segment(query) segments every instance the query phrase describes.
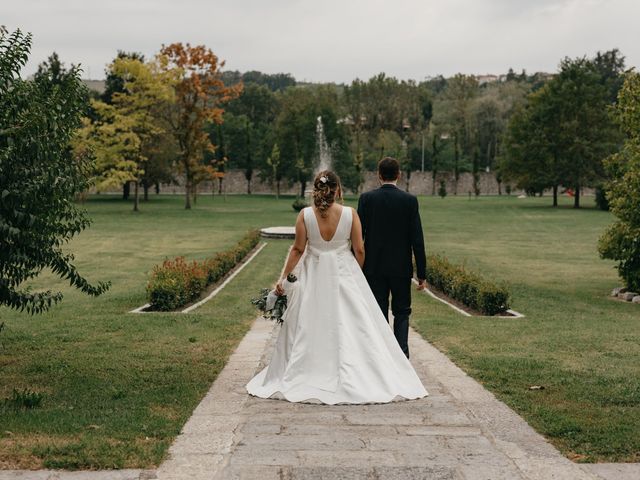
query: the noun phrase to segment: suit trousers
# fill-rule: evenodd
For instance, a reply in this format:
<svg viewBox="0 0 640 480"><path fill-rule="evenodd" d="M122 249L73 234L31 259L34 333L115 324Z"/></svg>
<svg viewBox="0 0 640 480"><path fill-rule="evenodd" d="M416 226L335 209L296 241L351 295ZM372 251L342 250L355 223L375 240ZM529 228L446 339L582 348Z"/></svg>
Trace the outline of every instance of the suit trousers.
<svg viewBox="0 0 640 480"><path fill-rule="evenodd" d="M391 308L394 319L394 334L403 352L409 359L408 335L409 321L409 317L411 313L411 278L392 276L366 276L369 285L385 317L388 322L389 302L389 298L391 295Z"/></svg>

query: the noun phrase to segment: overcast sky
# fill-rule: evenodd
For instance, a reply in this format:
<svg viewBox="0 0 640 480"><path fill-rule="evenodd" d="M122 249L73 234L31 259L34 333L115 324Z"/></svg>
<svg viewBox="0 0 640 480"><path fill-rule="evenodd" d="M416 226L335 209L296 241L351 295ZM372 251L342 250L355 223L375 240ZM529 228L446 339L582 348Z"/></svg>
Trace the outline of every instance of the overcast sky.
<svg viewBox="0 0 640 480"><path fill-rule="evenodd" d="M508 68L553 72L562 56L592 55L597 51L618 47L626 57L628 66L640 66L640 0L236 0L0 0L0 24L32 32L34 37L31 59L24 73L28 75L53 51L57 51L65 63L82 63L85 78L104 78L104 69L119 49L142 52L150 58L164 44L181 41L207 45L226 62L226 69L292 73L298 80L348 82L357 77L366 79L381 71L402 78L421 79L439 74L448 76L458 72L480 74L506 72Z"/></svg>

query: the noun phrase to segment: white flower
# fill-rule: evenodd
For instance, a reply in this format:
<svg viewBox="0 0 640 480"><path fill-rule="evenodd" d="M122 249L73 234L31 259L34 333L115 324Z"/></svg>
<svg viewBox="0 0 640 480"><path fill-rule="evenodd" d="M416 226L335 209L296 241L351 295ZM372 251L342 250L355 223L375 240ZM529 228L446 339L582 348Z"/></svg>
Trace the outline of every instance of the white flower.
<svg viewBox="0 0 640 480"><path fill-rule="evenodd" d="M325 176L321 176L319 180L323 183L327 184L326 183L328 182L328 178Z"/></svg>

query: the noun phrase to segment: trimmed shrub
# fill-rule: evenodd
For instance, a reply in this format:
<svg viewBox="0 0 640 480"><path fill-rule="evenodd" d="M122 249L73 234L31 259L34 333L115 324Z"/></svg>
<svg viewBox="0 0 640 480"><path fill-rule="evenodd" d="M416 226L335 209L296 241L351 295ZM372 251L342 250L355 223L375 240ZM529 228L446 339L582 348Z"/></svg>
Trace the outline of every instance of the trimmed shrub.
<svg viewBox="0 0 640 480"><path fill-rule="evenodd" d="M606 194L605 188L602 186L598 186L595 190L595 200L597 207L601 210L606 211L610 211L610 206Z"/></svg>
<svg viewBox="0 0 640 480"><path fill-rule="evenodd" d="M197 299L208 286L219 281L257 245L260 239L259 231L249 231L233 249L220 253L200 263L196 261L188 262L182 256L172 260L165 260L161 265L154 266L147 288L148 300L153 310L168 311L174 310Z"/></svg>
<svg viewBox="0 0 640 480"><path fill-rule="evenodd" d="M293 209L298 212L307 207L308 205L304 199L300 197L297 197L293 203L292 206Z"/></svg>
<svg viewBox="0 0 640 480"><path fill-rule="evenodd" d="M442 198L445 198L447 195L446 181L442 180L441 179L440 184L438 191L438 195Z"/></svg>
<svg viewBox="0 0 640 480"><path fill-rule="evenodd" d="M507 288L487 280L477 273L469 271L463 266L453 264L443 256L435 255L428 255L427 260L427 281L429 285L473 310L477 310L486 315L493 315L506 311L509 307L509 300L510 294Z"/></svg>

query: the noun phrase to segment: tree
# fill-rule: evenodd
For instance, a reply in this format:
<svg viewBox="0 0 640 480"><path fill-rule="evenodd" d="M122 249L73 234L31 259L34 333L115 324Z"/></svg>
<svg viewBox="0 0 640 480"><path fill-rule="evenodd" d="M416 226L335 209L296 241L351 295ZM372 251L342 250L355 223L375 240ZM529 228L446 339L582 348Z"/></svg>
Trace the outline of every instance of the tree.
<svg viewBox="0 0 640 480"><path fill-rule="evenodd" d="M338 122L338 97L334 89L328 85L313 88L297 87L286 90L280 98L280 111L276 120L276 136L280 151L281 168L285 178L300 185L300 196L304 196L306 185L319 163L319 153L317 141L317 130L320 120L333 160L333 167L347 184L352 177L352 164L348 149L348 139L345 126Z"/></svg>
<svg viewBox="0 0 640 480"><path fill-rule="evenodd" d="M212 143L220 147L224 142L224 155L229 158L229 167L243 169L247 185L247 193L250 194L252 181L255 171L263 165L270 151L271 146L269 140L273 132L273 126L277 112L277 104L276 95L270 91L267 87L253 83L246 84L241 95L228 103L222 125L210 124L208 128ZM215 155L210 155L206 158L217 156L218 148Z"/></svg>
<svg viewBox="0 0 640 480"><path fill-rule="evenodd" d="M619 92L624 82L625 58L617 48L612 50L603 52L598 52L592 61L593 67L600 77L600 81L608 91L608 99L609 103L615 103Z"/></svg>
<svg viewBox="0 0 640 480"><path fill-rule="evenodd" d="M598 183L603 176L602 160L616 148L617 140L616 130L608 114L608 92L592 62L584 58L574 59L564 59L561 63L559 73L541 88L529 96L529 105L512 118L509 128L507 151L502 166L502 172L528 191L541 192L546 188L553 188L553 203L556 207L559 185L574 188L574 207L579 208L582 187Z"/></svg>
<svg viewBox="0 0 640 480"><path fill-rule="evenodd" d="M290 87L294 87L297 83L295 79L292 75L283 73L267 74L257 71L251 71L243 73L242 77L242 82L246 84L253 84L266 86L270 91L283 91Z"/></svg>
<svg viewBox="0 0 640 480"><path fill-rule="evenodd" d="M145 183L145 199L148 198L147 191L149 184L157 180L153 173L157 173L159 177L167 177L166 164L166 151L159 150L162 146L170 152L176 150L166 139L169 130L169 126L162 114L174 104L174 88L177 81L175 70L163 71L159 62L146 63L136 58L123 57L115 60L111 69L116 77L124 79L124 91L114 93L112 97L113 104L121 115L130 119L133 132L139 139L138 148L134 156L139 174L135 180L134 210L137 210L139 201L139 185Z"/></svg>
<svg viewBox="0 0 640 480"><path fill-rule="evenodd" d="M592 185L601 180L604 174L602 160L616 148L618 139L617 131L608 113L609 93L593 63L585 58L573 59L566 58L561 62L559 74L548 83L551 100L549 105L558 125L553 144L563 164L564 185L574 187L574 208L580 208L581 187Z"/></svg>
<svg viewBox="0 0 640 480"><path fill-rule="evenodd" d="M598 248L601 256L618 262L617 267L620 276L630 290L640 292L640 74L632 71L627 74L622 88L619 93L614 112L626 137L622 150L609 157L605 163L610 179L607 186L607 196L611 210L617 218L616 222L608 228L600 239Z"/></svg>
<svg viewBox="0 0 640 480"><path fill-rule="evenodd" d="M347 115L340 120L351 132L351 148L352 168L356 181L356 191L362 181L362 170L366 168L373 169L380 158L381 148L393 137L399 138L401 147L393 153L398 157L402 168L406 173L407 185L410 177L411 171L421 165L422 139L428 128L432 115L431 91L427 83L417 84L412 81L401 81L381 73L365 82L357 79L344 88L344 99L343 104Z"/></svg>
<svg viewBox="0 0 640 480"><path fill-rule="evenodd" d="M167 118L172 132L179 146L180 166L185 178L185 209L191 209L191 195L195 193L198 181L207 177L206 172L213 174L212 168L203 164L204 151L213 151L214 147L205 129L208 122L219 124L223 121L223 110L221 105L237 97L242 92L242 85L225 86L221 78L220 70L224 65L210 49L204 46L193 46L189 44L175 43L161 48L161 67L166 70L174 70L178 80L175 87L175 105L168 110Z"/></svg>
<svg viewBox="0 0 640 480"><path fill-rule="evenodd" d="M557 207L558 187L562 182L563 173L559 149L554 144L558 131L557 117L552 114L552 110L548 107L550 94L548 88L544 87L530 95L528 104L516 112L510 120L505 140L505 150L500 167L500 172L505 179L515 182L519 188L523 188L527 193L532 194L541 192L548 188L553 188L553 205Z"/></svg>
<svg viewBox="0 0 640 480"><path fill-rule="evenodd" d="M102 95L102 101L111 105L114 94L119 93L123 93L125 90L125 79L119 76L119 74L111 68L114 62L120 59L138 60L139 62L144 63L145 59L143 54L138 52L126 52L118 49L117 55L111 64L108 65L105 71L106 76L105 83L105 89Z"/></svg>
<svg viewBox="0 0 640 480"><path fill-rule="evenodd" d="M471 109L472 101L477 94L478 84L474 76L458 74L448 80L447 86L442 95L442 100L438 105L440 109L437 116L437 121L442 127L446 126L453 140L454 154L454 195L457 194L457 188L459 177L465 163L470 163L473 148L472 147Z"/></svg>
<svg viewBox="0 0 640 480"><path fill-rule="evenodd" d="M63 63L56 52L53 52L48 58L47 60L39 64L38 68L34 76L34 81L42 81L46 76L51 85L58 85L63 84L67 77L73 75L73 66L71 71L66 69Z"/></svg>
<svg viewBox="0 0 640 480"><path fill-rule="evenodd" d="M43 312L62 299L62 293L49 291L33 292L24 287L24 282L37 277L45 267L84 293L97 296L108 290L109 284L100 282L94 286L81 276L73 264L73 254L63 252L62 247L91 223L88 217L73 204L74 197L89 187L87 176L89 161L87 157L77 158L70 154L69 141L78 127L86 107L87 92L80 80L78 67L73 67L54 87L51 76L43 75L33 81L22 81L18 74L27 61L31 45L31 35L24 35L19 29L12 33L0 26L0 305L35 313Z"/></svg>
<svg viewBox="0 0 640 480"><path fill-rule="evenodd" d="M277 143L273 145L273 147L270 156L267 158L266 163L270 168L270 172L269 177L271 181L276 187L276 199L279 199L280 191L280 184L282 177L280 169L280 151Z"/></svg>
<svg viewBox="0 0 640 480"><path fill-rule="evenodd" d="M105 89L100 98L104 102L108 104L112 104L112 98L115 93L123 93L125 80L117 75L111 67L113 62L108 65L105 71L106 76L105 83ZM116 58L113 60L124 59L139 60L141 63L145 61L143 54L138 52L127 52L120 50L118 50ZM126 180L122 185L123 193L122 200L128 200L130 193L130 181ZM95 119L95 115L90 114L91 120Z"/></svg>
<svg viewBox="0 0 640 480"><path fill-rule="evenodd" d="M93 156L95 160L92 167L93 182L98 192L112 188L117 188L137 179L142 173L138 165L138 156L141 145L140 139L134 130L134 123L133 119L122 114L114 105L110 105L100 101L91 101L95 119L83 118L82 128L77 131L72 143L76 157ZM137 208L136 202L133 209Z"/></svg>
<svg viewBox="0 0 640 480"><path fill-rule="evenodd" d="M96 120L86 124L80 138L91 143L98 160L98 188L112 187L130 181L134 181L134 211L138 211L139 201L139 187L143 180L149 182L154 180L148 174L154 170L149 168L153 160L160 162L164 160L162 153L158 151L158 144L167 144L160 140L167 135L168 126L161 116L161 112L173 103L173 88L176 81L173 70L162 71L156 63L143 64L140 60L126 57L116 58L110 68L114 77L124 80L122 91L113 93L110 104L98 101L92 103ZM158 165L154 165L157 171Z"/></svg>

